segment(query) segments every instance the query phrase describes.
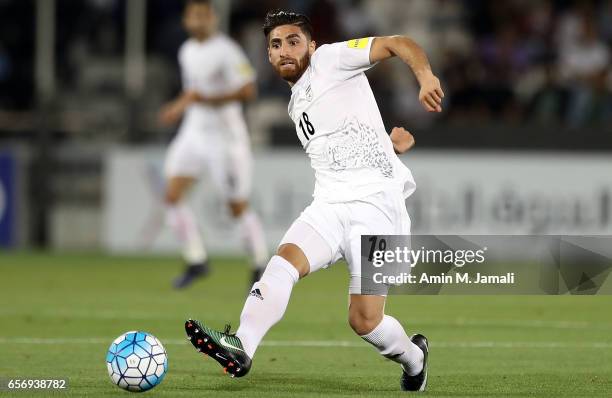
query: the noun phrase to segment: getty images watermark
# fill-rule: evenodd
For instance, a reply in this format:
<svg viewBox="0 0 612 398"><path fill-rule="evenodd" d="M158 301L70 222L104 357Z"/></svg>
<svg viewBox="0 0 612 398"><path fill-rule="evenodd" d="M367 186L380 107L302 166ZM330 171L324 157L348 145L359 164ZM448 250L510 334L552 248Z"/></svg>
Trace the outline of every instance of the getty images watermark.
<svg viewBox="0 0 612 398"><path fill-rule="evenodd" d="M612 278L607 279L612 267L612 237L558 236L448 236L421 235L415 236L392 235L363 235L361 243L361 294L612 294Z"/></svg>

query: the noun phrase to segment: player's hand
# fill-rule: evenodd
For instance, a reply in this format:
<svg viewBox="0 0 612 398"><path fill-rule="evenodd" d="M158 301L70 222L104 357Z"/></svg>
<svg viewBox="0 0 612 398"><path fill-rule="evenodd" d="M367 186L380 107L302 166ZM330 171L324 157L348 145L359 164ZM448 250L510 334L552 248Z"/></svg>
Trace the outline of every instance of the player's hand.
<svg viewBox="0 0 612 398"><path fill-rule="evenodd" d="M410 132L405 129L401 127L394 127L390 135L391 140L393 144L394 149L397 154L401 154L406 152L414 146L415 142L414 138Z"/></svg>
<svg viewBox="0 0 612 398"><path fill-rule="evenodd" d="M163 106L159 114L159 120L162 125L169 126L176 124L181 118L187 106L186 101L182 97Z"/></svg>
<svg viewBox="0 0 612 398"><path fill-rule="evenodd" d="M425 109L429 112L442 112L442 100L444 96L439 80L433 73L429 72L425 77L420 80L420 84L421 86L419 96L419 100Z"/></svg>

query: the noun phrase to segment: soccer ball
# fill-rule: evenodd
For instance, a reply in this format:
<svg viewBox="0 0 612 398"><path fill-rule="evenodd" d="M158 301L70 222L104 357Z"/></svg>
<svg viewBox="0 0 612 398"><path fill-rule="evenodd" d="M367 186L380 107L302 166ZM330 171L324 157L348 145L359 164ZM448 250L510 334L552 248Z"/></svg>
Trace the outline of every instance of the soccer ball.
<svg viewBox="0 0 612 398"><path fill-rule="evenodd" d="M152 335L141 331L130 331L116 338L110 346L106 358L106 362L109 375L113 383L126 390L136 392L146 391L161 383L168 369L168 363L166 351L160 341Z"/></svg>

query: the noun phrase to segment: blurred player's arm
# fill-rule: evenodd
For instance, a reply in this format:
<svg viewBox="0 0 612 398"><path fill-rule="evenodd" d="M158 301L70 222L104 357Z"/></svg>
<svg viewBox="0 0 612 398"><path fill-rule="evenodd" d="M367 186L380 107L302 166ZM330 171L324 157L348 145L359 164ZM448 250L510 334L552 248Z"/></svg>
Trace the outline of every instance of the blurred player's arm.
<svg viewBox="0 0 612 398"><path fill-rule="evenodd" d="M255 99L257 95L257 90L255 82L250 82L235 91L220 95L214 96L204 96L201 94L194 91L188 92L186 93L190 98L192 102L198 102L210 105L217 106L223 105L229 102L237 101L246 102Z"/></svg>
<svg viewBox="0 0 612 398"><path fill-rule="evenodd" d="M180 119L188 106L196 102L213 106L220 106L233 101L248 101L254 99L257 94L256 84L253 82L249 82L237 90L224 94L216 96L205 96L195 91L185 91L174 100L164 105L160 112L159 118L162 124L167 125L171 125L177 123Z"/></svg>
<svg viewBox="0 0 612 398"><path fill-rule="evenodd" d="M415 144L415 140L411 133L401 127L394 127L391 132L390 137L396 154L402 154L406 152L412 148Z"/></svg>
<svg viewBox="0 0 612 398"><path fill-rule="evenodd" d="M370 51L370 60L372 64L396 56L409 65L416 77L421 87L419 97L421 103L428 112L442 112L441 102L444 95L439 80L433 73L429 62L427 56L421 47L408 37L402 36L385 36L374 38Z"/></svg>

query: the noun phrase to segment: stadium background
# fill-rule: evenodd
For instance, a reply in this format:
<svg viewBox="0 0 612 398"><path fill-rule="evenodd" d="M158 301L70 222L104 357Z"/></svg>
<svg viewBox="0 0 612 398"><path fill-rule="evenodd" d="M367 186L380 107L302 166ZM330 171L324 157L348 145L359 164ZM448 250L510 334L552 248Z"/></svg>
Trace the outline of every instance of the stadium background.
<svg viewBox="0 0 612 398"><path fill-rule="evenodd" d="M425 46L446 90L445 111L440 117L424 113L417 100L417 85L408 70L398 61L381 64L368 73L387 126L402 125L414 132L418 143L414 153L403 158L414 170L421 188L408 204L417 232L507 232L546 233L611 231L607 153L612 149L612 74L610 70L610 47L612 40L612 3L608 1L437 1L349 0L274 1L219 1L222 28L241 43L258 71L259 99L246 107L255 150L275 168L287 161L296 162L296 178L268 180L270 173L256 173L254 200L270 224L271 246L302 207L309 202L311 177L286 115L287 88L269 69L260 28L266 9L287 7L310 14L317 29L316 40L320 43L370 35L407 34ZM110 237L142 245L136 236L156 220L149 214L132 215L138 227L119 237L114 233L126 227L113 220L124 220L136 198L151 200L159 185L159 166L162 154L146 154L167 144L175 131L159 127L156 114L161 104L181 89L175 53L186 36L181 27L182 2L98 0L5 1L0 1L0 142L4 163L3 174L6 210L2 212L2 245L66 249L116 248ZM204 219L208 216L213 250L232 236L218 216L214 192L195 197ZM141 157L135 181L109 181L111 166ZM529 155L536 167L520 178L513 170L524 162ZM147 237L167 249L173 245L171 236ZM475 161L462 172L448 173L462 159ZM498 168L497 176L478 176L486 163ZM484 218L476 228L468 221L457 225L456 218ZM480 226L490 225L488 211L498 213L494 229ZM139 194L130 193L120 187L132 185ZM428 160L438 168L424 175L430 168ZM461 149L471 151L458 160ZM500 159L499 152L516 155ZM278 153L287 155L276 162Z"/></svg>
<svg viewBox="0 0 612 398"><path fill-rule="evenodd" d="M169 342L170 368L179 369L166 383L170 396L181 396L185 385L216 395L235 394L222 378L195 379L203 364L182 344L180 322L185 315L204 311L194 303L209 302L206 317L220 324L230 315L235 323L243 297L226 298L224 289L233 274L244 274L244 286L232 286L236 292L246 289L246 266L238 239L215 192L208 190L207 177L191 198L204 224L206 242L214 255L215 276L181 296L170 291L169 280L180 267L173 237L163 226L160 170L164 148L176 131L157 125L158 108L181 89L175 53L186 36L180 25L182 2L163 0L0 0L0 266L1 278L0 376L30 370L40 376L68 374L75 380L75 395L112 393L97 362L109 342L125 330L142 328ZM443 115L426 115L417 100L418 88L407 67L393 60L367 72L387 127L402 125L414 133L418 145L402 159L413 169L419 190L407 201L415 233L612 234L612 1L482 0L234 0L216 2L223 29L242 44L258 73L259 98L245 108L256 158L253 202L262 215L271 247L310 199L313 177L286 112L289 91L268 66L260 25L268 8L288 8L311 15L319 44L371 35L407 34L424 46L446 92ZM499 297L417 298L418 308L404 296L389 305L411 328L424 327L441 347L432 381L433 391L443 395L542 395L604 394L612 388L609 298ZM307 394L315 384L321 393L354 395L377 388L392 393L385 368L366 351L351 351L352 358L327 357L321 346L295 345L291 339L331 341L358 345L345 323L345 276L341 267L300 284L288 316L272 333L257 376L244 384L246 395L264 391L270 397L291 382L295 392ZM74 357L58 365L50 360L65 351L65 344L73 344ZM376 383L354 375L356 361L378 378ZM277 357L289 361L282 373L274 365ZM329 314L321 315L316 308L329 307ZM205 372L213 372L213 365L205 363ZM317 374L322 367L331 378Z"/></svg>

